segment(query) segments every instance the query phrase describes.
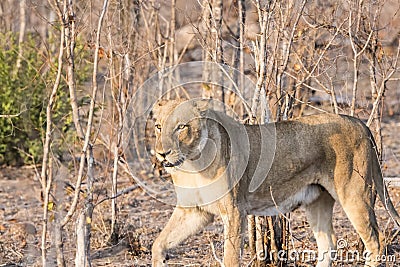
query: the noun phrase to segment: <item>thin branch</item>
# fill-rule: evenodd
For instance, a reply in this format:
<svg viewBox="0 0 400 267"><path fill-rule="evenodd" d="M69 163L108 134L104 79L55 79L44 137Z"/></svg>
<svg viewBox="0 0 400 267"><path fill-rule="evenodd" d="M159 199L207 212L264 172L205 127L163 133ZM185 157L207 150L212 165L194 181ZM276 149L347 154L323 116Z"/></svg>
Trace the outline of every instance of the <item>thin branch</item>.
<svg viewBox="0 0 400 267"><path fill-rule="evenodd" d="M98 201L95 205L96 206L97 206L106 201L110 200L115 199L125 194L127 194L136 189L140 187L139 186L138 184L135 184L120 191L115 194L116 195L106 197Z"/></svg>
<svg viewBox="0 0 400 267"><path fill-rule="evenodd" d="M213 255L214 259L218 262L221 267L225 267L224 263L223 262L217 255L213 241L210 239L209 241L210 245Z"/></svg>
<svg viewBox="0 0 400 267"><path fill-rule="evenodd" d="M369 128L373 120L374 116L378 109L380 101L383 96L386 89L386 82L392 79L392 76L396 73L397 69L396 67L398 63L400 56L400 40L397 49L397 51L394 64L393 65L393 69L389 72L381 83L379 90L379 91L373 104L373 109L372 107L371 113L366 124Z"/></svg>
<svg viewBox="0 0 400 267"><path fill-rule="evenodd" d="M359 67L359 57L363 54L365 50L368 46L374 31L372 29L364 45L361 50L357 52L357 51L352 33L352 11L350 11L349 16L349 23L348 28L349 38L352 50L354 55L353 60L353 79L352 100L350 110L350 115L354 117L355 111L356 101L358 85ZM358 17L357 28L359 28L359 24L360 16L362 14L358 14ZM362 5L362 1L361 0L360 5L361 6ZM361 7L358 8L361 9Z"/></svg>
<svg viewBox="0 0 400 267"><path fill-rule="evenodd" d="M313 67L310 72L306 70L307 74L307 76L295 85L298 86L304 85L305 81L307 81L313 74L319 66L325 54L331 46L339 33L342 27L346 21L343 21L337 28L334 34L327 44L326 44L324 48L320 54L316 62L313 65ZM302 64L301 60L298 61Z"/></svg>
<svg viewBox="0 0 400 267"><path fill-rule="evenodd" d="M97 81L97 77L99 57L100 39L103 20L105 15L107 11L108 4L108 0L104 0L103 5L99 19L98 24L96 38L94 60L94 66L92 78L93 87L92 92L92 96L91 100L86 131L82 150L80 159L80 163L73 201L67 214L61 223L62 226L65 226L69 221L73 215L76 209L78 203L83 176L85 164L85 159L88 147L89 146L92 127L94 116L96 101L96 97L98 88Z"/></svg>
<svg viewBox="0 0 400 267"><path fill-rule="evenodd" d="M23 109L25 110L18 112L20 113L14 114L0 114L0 118L6 118L8 119L18 117L23 113L27 111L27 109Z"/></svg>
<svg viewBox="0 0 400 267"><path fill-rule="evenodd" d="M306 0L303 0L300 5L298 12L293 25L288 39L286 44L282 44L286 47L285 48L283 52L283 61L278 69L278 72L276 76L276 82L277 86L276 90L278 99L282 99L282 81L283 75L287 69L290 57L290 52L292 47L296 29L301 17L303 13L303 11L307 2ZM281 115L281 101L278 102L278 103L276 115L276 119L280 121ZM281 25L284 26L285 22L281 22Z"/></svg>

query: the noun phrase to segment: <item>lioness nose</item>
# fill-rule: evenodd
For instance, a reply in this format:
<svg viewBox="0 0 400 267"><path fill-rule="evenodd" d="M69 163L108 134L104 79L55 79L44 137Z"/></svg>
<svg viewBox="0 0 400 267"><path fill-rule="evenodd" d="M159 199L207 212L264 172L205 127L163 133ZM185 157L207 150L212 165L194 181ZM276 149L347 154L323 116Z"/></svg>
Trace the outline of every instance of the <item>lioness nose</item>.
<svg viewBox="0 0 400 267"><path fill-rule="evenodd" d="M165 152L159 152L158 150L157 154L163 158L165 159L166 156L171 153L171 150L169 150Z"/></svg>

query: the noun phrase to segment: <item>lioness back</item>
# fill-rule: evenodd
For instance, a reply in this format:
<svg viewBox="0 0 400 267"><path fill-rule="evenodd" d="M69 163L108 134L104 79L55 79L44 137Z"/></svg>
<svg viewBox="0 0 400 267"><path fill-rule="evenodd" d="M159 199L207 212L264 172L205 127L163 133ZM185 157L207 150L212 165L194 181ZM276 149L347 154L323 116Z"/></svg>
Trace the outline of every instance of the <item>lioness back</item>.
<svg viewBox="0 0 400 267"><path fill-rule="evenodd" d="M246 126L249 134L251 152L246 174L247 181L243 181L249 194L250 202L260 203L255 208L259 212L262 206L267 209L287 200L289 194L293 195L298 192L306 202L297 201L280 212L287 212L294 208L313 200L318 196L316 188L306 188L310 185L319 185L322 190L334 188L336 183L342 183L351 177L352 167L356 158L366 157L377 161L373 148L371 135L367 127L360 120L347 116L331 114L323 114L303 117L292 121L284 121L263 126L255 125ZM262 148L262 137L275 138L275 149ZM249 188L252 180L261 180L257 189ZM269 169L262 170L264 166L270 166ZM268 212L264 214L259 215L275 215ZM265 177L257 177L258 174L265 175ZM335 190L330 190L335 197ZM270 134L275 133L275 137ZM272 158L269 156L274 153ZM308 194L310 197L307 201ZM272 164L268 162L272 160Z"/></svg>

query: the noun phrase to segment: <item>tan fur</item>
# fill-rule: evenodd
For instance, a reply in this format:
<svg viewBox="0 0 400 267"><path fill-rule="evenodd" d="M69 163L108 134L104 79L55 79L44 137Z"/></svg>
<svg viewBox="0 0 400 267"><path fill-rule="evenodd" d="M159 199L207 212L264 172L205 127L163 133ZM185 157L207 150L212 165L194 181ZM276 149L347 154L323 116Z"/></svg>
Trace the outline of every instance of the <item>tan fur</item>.
<svg viewBox="0 0 400 267"><path fill-rule="evenodd" d="M165 164L171 175L176 188L178 203L169 221L152 246L152 266L167 266L165 258L167 250L177 245L191 235L199 231L213 220L214 215L221 215L224 225L224 255L223 262L226 267L239 266L246 215L272 215L289 212L300 206L305 208L312 229L317 240L319 259L317 266L331 266L331 260L325 255L335 249L336 243L332 225L332 212L334 201L339 202L363 241L367 250L372 253L371 259L383 252L382 237L379 231L373 207L377 193L388 209L392 217L399 223L400 219L389 198L385 198L383 181L371 133L361 121L352 117L328 114L305 117L296 120L264 125L243 125L223 113L207 109L205 101L169 101L157 105L154 110L156 119L156 147L157 158ZM366 262L366 266L377 266L378 262L372 261Z"/></svg>

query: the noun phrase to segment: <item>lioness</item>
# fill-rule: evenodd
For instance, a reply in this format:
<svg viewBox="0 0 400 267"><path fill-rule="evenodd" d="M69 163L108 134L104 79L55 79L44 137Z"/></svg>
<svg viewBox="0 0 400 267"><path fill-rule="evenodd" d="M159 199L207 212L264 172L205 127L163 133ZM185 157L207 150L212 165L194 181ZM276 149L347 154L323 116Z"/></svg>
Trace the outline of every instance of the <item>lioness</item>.
<svg viewBox="0 0 400 267"><path fill-rule="evenodd" d="M371 254L366 260L366 266L375 266L379 264L376 260L382 251L382 236L378 228L374 208L376 192L387 208L392 218L399 224L400 219L390 199L385 197L383 180L375 150L373 138L368 128L359 120L353 117L329 114L325 114L305 117L295 120L261 125L244 125L221 112L208 109L207 101L193 100L183 102L177 100L157 103L154 110L156 138L155 149L157 158L171 175L176 191L178 203L170 219L154 243L152 249L152 266L166 266L166 250L174 247L191 235L199 231L213 220L214 215L221 215L224 226L224 251L223 262L226 267L239 266L246 215L251 214L269 216L292 211L300 206L304 207L318 246L318 266L331 266L330 251L335 250L336 242L332 224L332 216L334 201L339 202L364 243L366 248Z"/></svg>

